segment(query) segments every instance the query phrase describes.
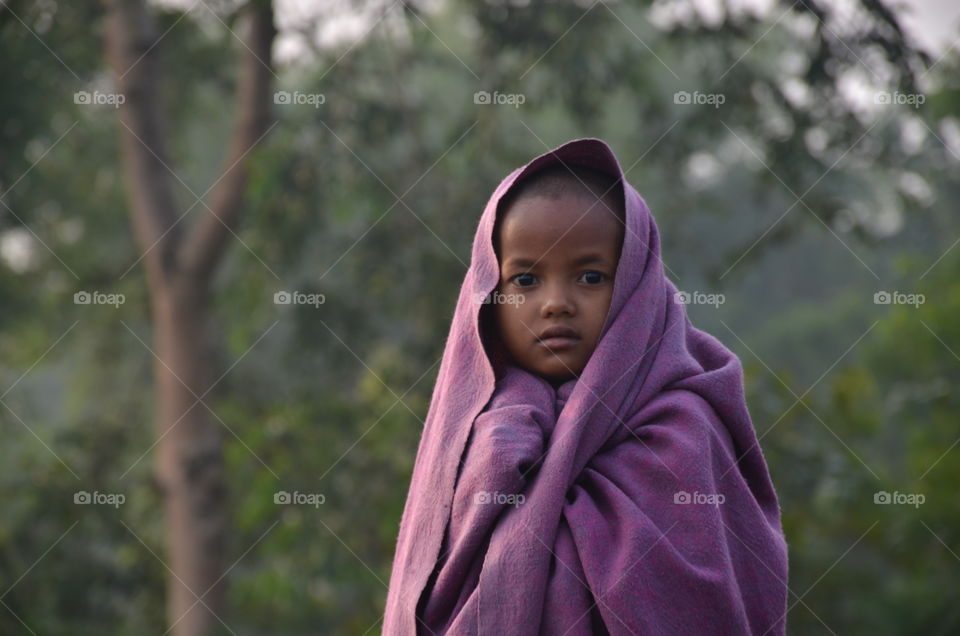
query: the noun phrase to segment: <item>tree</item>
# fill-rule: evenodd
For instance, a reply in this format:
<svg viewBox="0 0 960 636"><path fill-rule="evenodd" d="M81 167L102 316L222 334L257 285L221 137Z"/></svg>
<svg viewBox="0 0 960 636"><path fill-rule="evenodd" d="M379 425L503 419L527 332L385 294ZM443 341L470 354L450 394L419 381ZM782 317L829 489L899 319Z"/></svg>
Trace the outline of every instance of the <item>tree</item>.
<svg viewBox="0 0 960 636"><path fill-rule="evenodd" d="M212 188L211 203L198 202L205 210L189 230L181 226L173 190L176 176L170 167L160 89L165 71L156 45L163 36L155 29L144 1L108 0L105 35L107 60L115 78L117 91L126 98L119 110L119 132L132 223L147 275L153 325L157 431L156 479L164 499L169 567L167 609L168 622L176 634L204 634L214 626L224 598L224 541L228 526L222 428L203 400L220 378L213 353L215 340L210 308L211 282L239 218L248 174L249 154L268 131L271 51L275 31L270 0L251 2L242 9L246 29L235 102L235 122L221 177Z"/></svg>

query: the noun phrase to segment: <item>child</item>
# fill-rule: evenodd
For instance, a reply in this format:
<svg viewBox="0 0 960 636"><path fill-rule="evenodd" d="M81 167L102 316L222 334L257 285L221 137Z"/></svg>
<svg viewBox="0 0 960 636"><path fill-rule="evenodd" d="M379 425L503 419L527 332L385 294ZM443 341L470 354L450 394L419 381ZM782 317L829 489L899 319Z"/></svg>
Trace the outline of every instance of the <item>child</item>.
<svg viewBox="0 0 960 636"><path fill-rule="evenodd" d="M507 176L488 200L474 240L472 262L460 294L421 441L400 528L384 619L384 634L550 634L573 636L593 634L784 634L788 550L781 529L778 502L745 404L740 361L713 337L691 326L674 285L664 277L657 227L642 197L627 183L612 150L598 139L577 139L544 154Z"/></svg>

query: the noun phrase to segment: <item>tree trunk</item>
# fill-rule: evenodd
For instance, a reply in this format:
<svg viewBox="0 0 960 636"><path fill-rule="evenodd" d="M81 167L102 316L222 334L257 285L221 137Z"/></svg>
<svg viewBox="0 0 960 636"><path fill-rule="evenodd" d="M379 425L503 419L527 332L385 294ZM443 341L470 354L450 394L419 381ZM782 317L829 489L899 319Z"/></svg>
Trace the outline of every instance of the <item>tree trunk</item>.
<svg viewBox="0 0 960 636"><path fill-rule="evenodd" d="M223 461L223 429L198 398L211 399L206 393L214 381L213 343L206 292L186 277L180 277L160 288L151 290L156 360L154 366L160 441L157 447L156 474L164 500L167 541L167 563L174 576L168 576L167 619L175 634L189 635L206 634L219 622L223 606L224 545L226 540L229 516L226 507L226 480Z"/></svg>

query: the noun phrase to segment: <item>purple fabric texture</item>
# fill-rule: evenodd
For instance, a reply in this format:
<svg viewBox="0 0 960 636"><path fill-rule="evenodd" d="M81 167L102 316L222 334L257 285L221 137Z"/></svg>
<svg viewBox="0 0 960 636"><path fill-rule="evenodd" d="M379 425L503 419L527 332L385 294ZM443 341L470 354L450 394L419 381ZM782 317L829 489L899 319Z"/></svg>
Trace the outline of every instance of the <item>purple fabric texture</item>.
<svg viewBox="0 0 960 636"><path fill-rule="evenodd" d="M676 295L677 289L664 275L658 231L647 205L637 191L623 180L627 225L611 304L598 345L579 377L555 388L548 381L486 353L481 323L482 299L496 288L500 272L491 239L498 202L516 181L554 162L586 165L622 178L622 170L610 147L597 138L571 140L508 174L486 203L473 244L472 261L461 289L418 451L399 531L384 620L384 635L487 634L783 635L785 628L788 559L777 499L746 405L739 359L712 336L693 327Z"/></svg>

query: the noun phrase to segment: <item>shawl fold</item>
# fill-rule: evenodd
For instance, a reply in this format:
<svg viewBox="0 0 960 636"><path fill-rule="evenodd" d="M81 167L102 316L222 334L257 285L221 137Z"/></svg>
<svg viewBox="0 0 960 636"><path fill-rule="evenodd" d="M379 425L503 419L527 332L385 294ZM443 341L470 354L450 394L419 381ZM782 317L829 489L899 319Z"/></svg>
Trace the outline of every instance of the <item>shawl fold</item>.
<svg viewBox="0 0 960 636"><path fill-rule="evenodd" d="M384 634L410 636L421 634L726 634L783 635L786 626L787 554L776 494L746 406L740 360L719 341L691 325L674 284L664 276L657 227L643 198L626 181L613 151L601 139L573 139L512 172L499 185L485 207L474 241L471 264L461 289L418 451L399 531L384 619ZM487 352L480 317L483 300L498 285L499 269L491 240L499 200L518 180L557 162L599 169L621 179L626 225L611 304L597 347L578 378L556 386Z"/></svg>

